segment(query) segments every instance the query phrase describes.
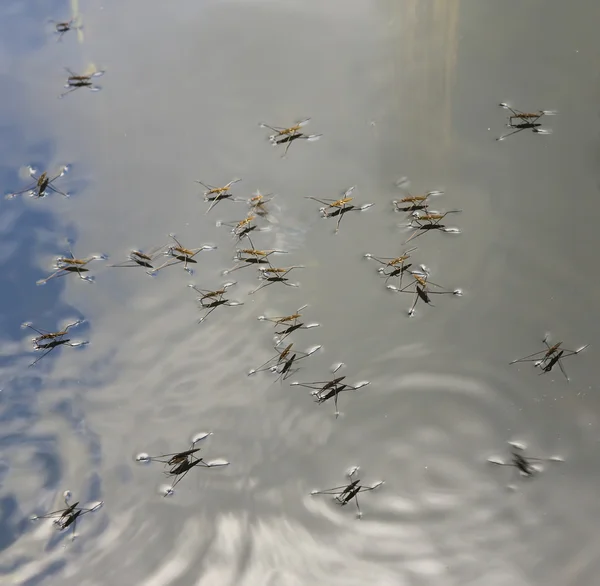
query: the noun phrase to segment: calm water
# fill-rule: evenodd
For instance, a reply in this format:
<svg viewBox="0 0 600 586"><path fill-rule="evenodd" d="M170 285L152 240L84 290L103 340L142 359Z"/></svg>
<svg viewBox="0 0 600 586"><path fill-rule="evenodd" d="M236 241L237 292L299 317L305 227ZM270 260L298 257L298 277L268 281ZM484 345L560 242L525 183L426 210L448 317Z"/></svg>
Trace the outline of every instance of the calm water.
<svg viewBox="0 0 600 586"><path fill-rule="evenodd" d="M1 177L4 194L26 186L26 165L53 170L67 163L72 169L55 184L72 195L0 201L2 340L0 363L0 570L5 584L180 586L249 585L594 585L600 568L598 514L600 415L595 366L598 337L598 119L598 2L442 0L116 1L80 2L84 38L71 31L58 44L46 19L69 20L73 8L68 2L4 2L0 9ZM463 297L440 297L410 320L405 313L413 298L388 292L364 253L396 257L408 235L390 201L403 195L394 183L407 175L413 192L444 189L435 207L464 211L449 218L462 234L431 233L415 240L414 263L428 265L434 282L463 290ZM223 277L236 247L227 229L214 224L243 218L246 206L223 201L207 215L199 180L218 186L238 176L244 180L232 188L237 197L273 192L271 230L253 237L257 247L286 249L277 264L306 266L288 275L300 288L273 286L249 296L258 281L251 267ZM323 344L294 377L280 385L269 373L245 374L271 357L273 328L256 317L289 314L305 303L305 319L323 324L289 337L299 349ZM161 495L162 466L135 464L138 452L158 454L185 449L194 433L211 431L202 456L230 460L228 468L191 471L168 499ZM172 231L190 248L213 243L218 250L200 253L193 278L176 265L151 278L141 270L107 268L131 250L165 244ZM550 464L540 477L508 492L512 470L488 465L487 457L508 455L508 440L524 441L531 455L564 457L564 464ZM591 345L583 354L565 361L570 383L557 370L540 377L531 365L507 366L509 361L537 350L546 331L570 348ZM72 335L89 346L56 350L31 369L31 335L19 328L25 320L50 331L79 317L86 320ZM82 518L74 543L46 522L31 523L30 516L59 508L67 488L81 503L104 500L103 509ZM315 405L309 391L287 383L328 379L331 365L342 360L349 382L368 380L371 386L340 396L340 418L329 403ZM386 482L361 498L363 518L310 491L340 485L348 468L359 464L363 483ZM69 237L76 255L107 254L111 260L90 263L93 285L71 275L36 288ZM502 100L524 110L557 109L560 115L542 120L552 136L522 132L500 143L507 112L496 106ZM376 204L365 213L346 215L337 236L309 197L336 198L353 184L357 203ZM324 134L318 143L295 142L284 160L257 123L284 125L311 116L307 131ZM202 326L190 283L212 290L233 277L239 282L229 293L244 306L218 309ZM81 89L59 101L66 66L79 73L92 64L106 71L98 94Z"/></svg>

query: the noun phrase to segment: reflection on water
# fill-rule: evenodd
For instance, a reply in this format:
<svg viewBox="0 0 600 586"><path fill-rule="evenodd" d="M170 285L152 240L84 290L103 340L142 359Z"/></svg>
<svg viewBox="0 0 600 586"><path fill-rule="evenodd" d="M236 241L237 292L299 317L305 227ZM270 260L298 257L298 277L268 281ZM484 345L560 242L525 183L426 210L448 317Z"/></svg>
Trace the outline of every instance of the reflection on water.
<svg viewBox="0 0 600 586"><path fill-rule="evenodd" d="M590 156L598 137L594 67L598 5L586 0L576 13L560 2L486 3L474 0L383 2L177 2L109 2L99 5L6 3L0 10L4 97L0 121L2 194L25 187L24 167L53 170L69 162L69 172L55 185L72 196L0 200L0 284L4 302L0 362L0 549L5 553L0 572L14 584L267 585L334 584L593 584L597 569L597 411L593 365L599 284L595 267L596 161ZM276 283L249 296L261 283L254 267L222 275L234 266L235 238L216 223L243 217L255 192L274 195L251 241L257 249L287 251L270 257L278 267L304 266L290 275L299 288ZM410 263L425 265L435 281L464 294L405 315L414 297L391 294L367 253L394 258L413 245ZM392 202L404 196L396 181L407 175L411 193L437 191L436 210L461 209L456 236L432 229L407 245L406 212L395 213ZM138 453L167 454L183 448L199 430L212 434L200 453L207 462L231 463L211 470L195 465L166 500L162 464L148 468L135 463ZM268 370L246 374L275 356L275 328L259 322L259 316L288 316L307 304L305 322L321 326L296 329L276 348L321 349L293 365L300 370L284 381ZM507 492L507 478L486 460L507 452L507 440L524 442L533 454L558 454L565 462ZM33 367L32 337L19 328L24 321L48 330L80 319L84 351L54 351ZM557 368L541 376L530 364L509 366L510 361L537 347L548 330L568 348L590 347L569 362L569 384ZM74 542L47 523L31 524L29 516L54 509L67 488L83 503L104 502L102 509L81 519ZM504 100L528 109L556 108L551 137L522 133L499 144L506 113L496 105ZM36 288L68 237L77 255L104 252L111 260L90 264L93 284L71 274ZM363 514L310 491L343 482L343 472L357 465L365 486L386 482L359 500ZM281 144L274 149L259 122L288 123L309 117L318 142L294 141L284 159ZM296 382L328 381L342 362L356 391L344 393L336 410ZM58 101L65 65L78 72L92 71L106 70L101 93L76 92ZM336 200L352 185L355 205L374 204L365 214L348 214L335 235L336 217L320 218L318 201ZM242 203L222 202L209 213L199 180L219 184L240 177L233 190ZM230 298L244 305L218 309L199 325L210 292L235 279ZM212 251L175 266L147 273L177 259L170 233L186 246L217 246ZM84 28L58 42L46 19L68 20L80 16ZM153 267L138 264L131 251L149 251ZM134 272L111 269L111 265L136 264Z"/></svg>

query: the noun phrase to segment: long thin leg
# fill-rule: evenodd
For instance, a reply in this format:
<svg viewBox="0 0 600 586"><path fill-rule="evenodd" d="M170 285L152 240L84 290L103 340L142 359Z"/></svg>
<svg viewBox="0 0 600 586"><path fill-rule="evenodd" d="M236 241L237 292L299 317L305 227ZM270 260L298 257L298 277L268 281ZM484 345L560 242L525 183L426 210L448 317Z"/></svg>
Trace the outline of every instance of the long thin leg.
<svg viewBox="0 0 600 586"><path fill-rule="evenodd" d="M289 139L283 154L281 158L285 158L290 147L294 139L291 137L296 135L296 133L295 133L289 137L291 138Z"/></svg>
<svg viewBox="0 0 600 586"><path fill-rule="evenodd" d="M209 208L205 213L206 216L220 200L222 196L222 194L217 194L213 199Z"/></svg>

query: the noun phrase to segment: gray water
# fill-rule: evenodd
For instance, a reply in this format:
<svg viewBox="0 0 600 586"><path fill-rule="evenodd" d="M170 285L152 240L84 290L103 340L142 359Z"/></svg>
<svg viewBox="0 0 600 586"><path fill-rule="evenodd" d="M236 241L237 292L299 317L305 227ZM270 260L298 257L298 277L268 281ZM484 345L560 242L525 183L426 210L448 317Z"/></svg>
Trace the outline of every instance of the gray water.
<svg viewBox="0 0 600 586"><path fill-rule="evenodd" d="M233 585L593 585L600 570L598 408L595 364L600 283L596 258L598 211L598 6L596 2L453 0L128 1L82 2L83 40L72 30L58 44L46 19L69 20L68 2L5 2L0 9L1 177L4 193L26 186L25 166L71 169L55 186L72 194L0 201L2 321L1 371L0 566L3 584L180 586ZM364 254L396 257L404 248L406 215L393 212L392 200L404 195L394 183L408 176L414 193L443 188L435 208L464 210L450 218L461 234L429 233L415 240L414 262L429 267L433 281L463 291L463 297L441 296L409 318L410 296L389 292ZM274 192L271 230L253 237L258 247L286 249L277 264L306 266L289 274L301 287L272 286L249 297L248 292L259 284L251 267L223 277L236 248L228 229L214 224L242 218L248 209L241 203L220 202L208 215L198 180L218 186L236 177L235 196ZM323 325L290 336L298 349L322 345L295 376L280 384L269 373L245 374L273 356L273 325L256 320L259 315L287 315L306 303L305 320ZM106 265L124 260L130 249L163 245L174 232L187 247L215 244L218 250L200 253L193 278L176 265L151 278L141 269L114 269ZM202 457L228 459L229 467L191 471L168 499L162 497L162 465L137 465L136 453L161 454L186 449L193 434L210 431ZM331 365L343 361L349 382L369 380L369 387L340 395L340 417L289 381L327 380ZM87 321L72 333L88 347L57 349L32 368L31 335L19 327L26 320L50 331L77 317ZM532 456L565 458L509 491L512 469L490 466L486 458L509 456L507 441L523 441ZM569 348L591 347L565 362L570 382L556 369L542 376L529 364L509 366L510 360L537 351L546 332ZM103 508L80 519L77 540L30 516L59 508L67 488L81 503L103 500ZM362 516L310 491L341 485L348 468L359 465L363 483L386 482L375 491L361 495ZM106 253L111 260L90 263L91 284L72 275L38 286L69 237L76 255ZM508 113L496 106L502 100L526 111L557 110L559 115L542 120L549 137L525 131L498 143ZM336 198L354 184L356 202L376 204L364 213L346 215L337 236L309 197ZM286 125L311 116L307 131L324 134L318 142L295 141L285 159L257 123ZM229 294L244 306L218 309L202 325L190 283L211 290L233 277L238 281ZM98 94L82 89L58 100L68 67L79 73L91 64L105 71Z"/></svg>

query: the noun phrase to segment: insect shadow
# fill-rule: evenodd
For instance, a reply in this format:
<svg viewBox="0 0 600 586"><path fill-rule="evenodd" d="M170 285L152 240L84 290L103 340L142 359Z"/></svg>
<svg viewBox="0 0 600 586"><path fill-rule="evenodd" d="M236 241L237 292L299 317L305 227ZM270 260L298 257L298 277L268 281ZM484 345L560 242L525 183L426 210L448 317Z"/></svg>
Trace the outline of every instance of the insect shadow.
<svg viewBox="0 0 600 586"><path fill-rule="evenodd" d="M104 505L102 501L95 503L94 506L87 508L78 508L79 500L70 506L69 501L72 495L70 491L65 491L63 495L66 508L39 515L35 515L30 518L33 521L50 518L54 519L54 523L60 532L72 526L72 535L71 539L74 540L76 536L76 530L77 520L84 515L88 513L96 511Z"/></svg>
<svg viewBox="0 0 600 586"><path fill-rule="evenodd" d="M216 309L221 306L233 307L243 305L243 302L231 301L225 298L225 294L228 288L236 284L236 282L229 282L222 285L220 289L214 291L199 289L193 284L189 284L188 286L201 295L196 299L199 302L201 310L205 312L198 321L198 323L202 323Z"/></svg>
<svg viewBox="0 0 600 586"><path fill-rule="evenodd" d="M541 342L547 347L543 350L512 361L508 364L513 364L523 362L533 362L534 366L541 369L540 375L550 372L557 363L567 381L570 380L562 363L562 359L578 354L589 346L589 343L576 350L570 350L562 347L562 342L557 342L551 346L548 342L548 336L547 334Z"/></svg>
<svg viewBox="0 0 600 586"><path fill-rule="evenodd" d="M380 481L370 486L361 485L358 478L353 481L353 476L360 470L357 465L346 474L350 481L348 484L323 490L313 490L310 495L334 495L334 501L341 506L345 506L354 499L357 509L357 517L361 519L362 515L358 499L358 494L362 492L373 491L384 483L384 481Z"/></svg>
<svg viewBox="0 0 600 586"><path fill-rule="evenodd" d="M162 472L169 478L174 478L173 482L164 492L164 497L172 495L175 487L187 474L192 468L201 467L209 468L216 467L221 467L229 465L228 461L221 459L206 461L196 455L202 448L197 448L196 444L210 436L213 432L202 432L193 437L190 448L184 451L156 456L151 456L146 453L141 453L136 456L136 462L143 463L158 462L163 463L168 470Z"/></svg>
<svg viewBox="0 0 600 586"><path fill-rule="evenodd" d="M513 467L517 473L519 477L526 478L531 478L537 475L543 471L542 462L562 462L565 460L558 456L553 456L549 458L543 458L526 456L522 453L525 449L525 445L515 442L508 442L511 447L510 461L499 458L489 458L488 462L495 465ZM514 485L509 485L510 488L514 488Z"/></svg>
<svg viewBox="0 0 600 586"><path fill-rule="evenodd" d="M332 378L327 381L305 382L307 383L295 382L290 383L293 386L299 386L313 390L312 394L319 405L333 398L334 402L334 412L336 419L339 415L338 404L338 397L341 392L354 391L370 384L370 381L362 381L351 385L343 382L346 376ZM335 374L338 370L344 366L344 363L339 363L333 367L332 374Z"/></svg>
<svg viewBox="0 0 600 586"><path fill-rule="evenodd" d="M499 106L510 111L509 121L506 126L513 130L497 138L497 142L524 130L532 130L533 133L546 135L552 132L550 129L542 129L538 120L544 116L549 116L556 115L557 111L545 110L541 110L536 112L530 113L520 111L511 107L506 103L500 103Z"/></svg>
<svg viewBox="0 0 600 586"><path fill-rule="evenodd" d="M30 322L26 322L21 325L23 329L28 328L39 334L32 341L34 351L44 350L44 352L28 366L32 367L53 350L60 346L80 347L88 344L88 341L73 342L67 337L69 329L77 326L84 322L84 320L78 320L68 324L59 331L53 332L34 327Z"/></svg>
<svg viewBox="0 0 600 586"><path fill-rule="evenodd" d="M12 199L21 194L26 193L35 198L42 198L48 195L48 190L61 195L65 197L69 197L69 194L58 189L52 185L54 181L65 175L69 170L69 166L63 166L60 171L56 176L49 178L47 171L42 172L40 176L36 177L37 171L29 165L28 170L30 175L36 182L20 191L7 194L5 199Z"/></svg>

